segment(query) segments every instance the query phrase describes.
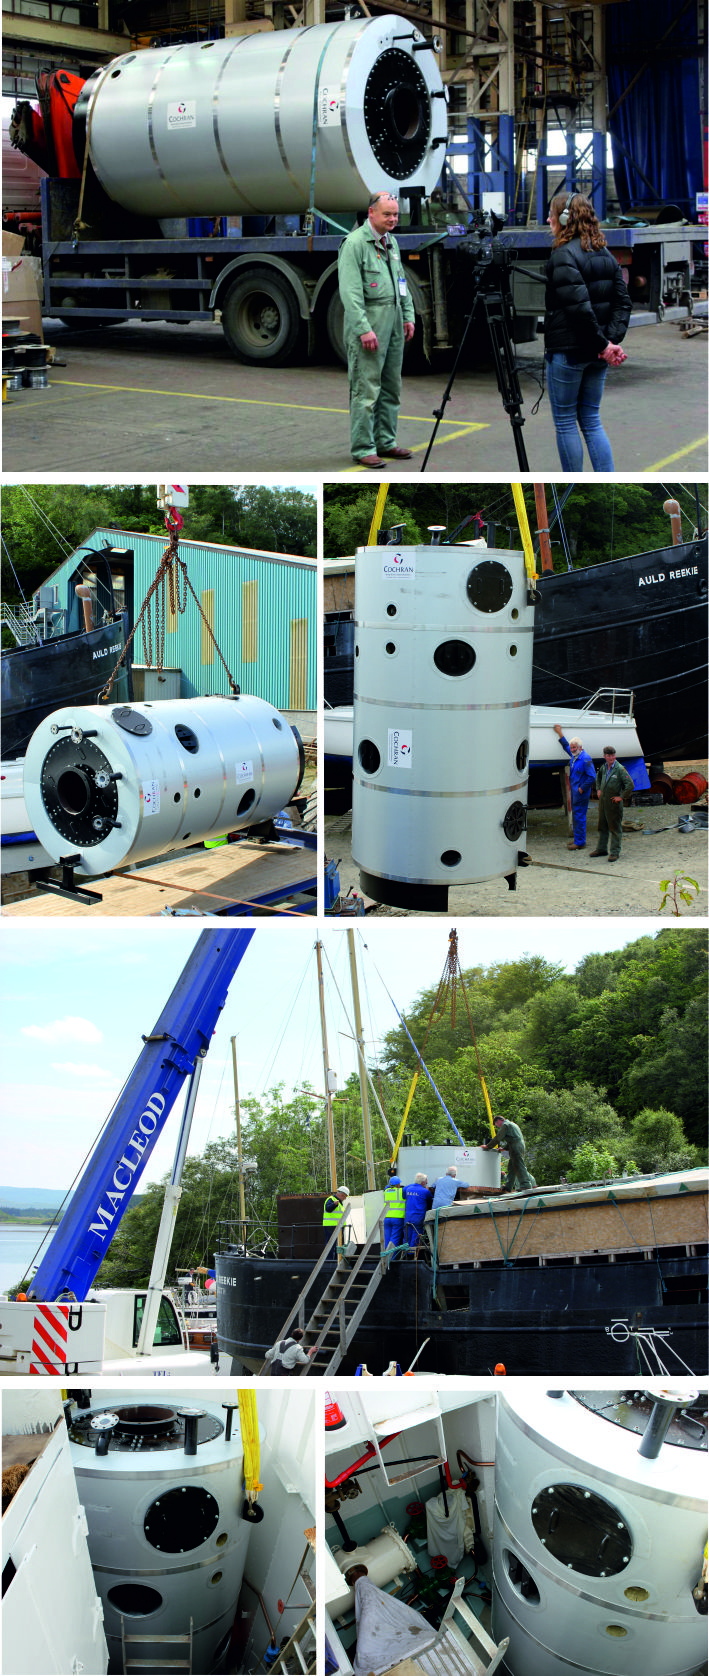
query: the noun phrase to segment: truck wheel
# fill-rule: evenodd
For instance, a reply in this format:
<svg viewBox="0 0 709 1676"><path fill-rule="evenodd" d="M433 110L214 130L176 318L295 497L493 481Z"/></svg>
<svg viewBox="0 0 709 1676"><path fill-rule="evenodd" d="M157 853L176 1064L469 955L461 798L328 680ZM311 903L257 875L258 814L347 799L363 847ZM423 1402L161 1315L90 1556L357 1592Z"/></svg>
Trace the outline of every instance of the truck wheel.
<svg viewBox="0 0 709 1676"><path fill-rule="evenodd" d="M347 366L347 352L345 344L344 323L344 308L337 288L335 288L329 300L326 318L326 329L328 341L336 360Z"/></svg>
<svg viewBox="0 0 709 1676"><path fill-rule="evenodd" d="M236 278L221 302L222 324L229 348L236 359L244 364L277 366L286 364L294 358L302 333L302 323L295 294L282 276L264 269L242 274Z"/></svg>

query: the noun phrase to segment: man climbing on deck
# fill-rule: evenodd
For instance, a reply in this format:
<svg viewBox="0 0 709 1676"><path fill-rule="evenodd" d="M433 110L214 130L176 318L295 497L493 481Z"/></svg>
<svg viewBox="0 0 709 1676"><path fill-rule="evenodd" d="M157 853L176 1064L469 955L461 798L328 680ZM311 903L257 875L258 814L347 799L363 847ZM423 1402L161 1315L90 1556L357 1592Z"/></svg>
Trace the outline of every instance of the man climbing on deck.
<svg viewBox="0 0 709 1676"><path fill-rule="evenodd" d="M482 1143L482 1150L503 1149L509 1154L509 1162L506 1186L506 1191L529 1190L535 1188L536 1182L527 1169L525 1161L526 1149L522 1133L518 1125L498 1115L494 1117L495 1135Z"/></svg>
<svg viewBox="0 0 709 1676"><path fill-rule="evenodd" d="M426 1174L420 1173L416 1175L414 1183L405 1186L403 1190L405 1202L405 1238L411 1248L415 1248L419 1243L423 1228L425 1216L432 1205L432 1194L428 1186Z"/></svg>

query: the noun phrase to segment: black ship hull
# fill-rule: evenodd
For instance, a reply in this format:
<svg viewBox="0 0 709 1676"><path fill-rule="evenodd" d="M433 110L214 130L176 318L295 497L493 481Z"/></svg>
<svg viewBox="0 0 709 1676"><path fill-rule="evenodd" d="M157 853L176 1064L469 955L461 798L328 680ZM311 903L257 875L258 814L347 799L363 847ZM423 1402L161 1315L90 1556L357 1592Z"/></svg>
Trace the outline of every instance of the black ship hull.
<svg viewBox="0 0 709 1676"><path fill-rule="evenodd" d="M363 1362L372 1374L382 1374L394 1358L405 1371L428 1338L416 1371L468 1377L489 1374L501 1362L510 1376L638 1375L637 1331L669 1336L655 1339L664 1365L674 1374L683 1371L677 1358L696 1376L707 1374L706 1262L695 1256L662 1257L660 1265L638 1257L580 1262L461 1265L454 1270L438 1270L435 1298L432 1270L425 1261L393 1263L381 1282L350 1351L337 1370L352 1375ZM312 1270L314 1261L253 1258L227 1252L217 1256L217 1333L221 1362L236 1376L259 1371L265 1352L276 1340ZM321 1273L305 1300L306 1321L325 1286Z"/></svg>
<svg viewBox="0 0 709 1676"><path fill-rule="evenodd" d="M42 721L55 710L73 704L96 704L99 694L126 644L127 616L121 612L116 620L86 632L79 632L48 640L39 645L27 645L3 653L1 669L2 723L2 760L11 761L24 756L33 733ZM130 670L122 666L115 680L111 697L113 703L125 703L133 697Z"/></svg>
<svg viewBox="0 0 709 1676"><path fill-rule="evenodd" d="M567 572L543 576L539 581L540 601L535 613L532 704L580 706L601 687L631 688L635 695L635 715L643 752L649 759L686 761L707 756L707 649L706 620L708 593L707 536L699 540ZM353 703L354 661L343 621L324 661L324 695L330 705Z"/></svg>

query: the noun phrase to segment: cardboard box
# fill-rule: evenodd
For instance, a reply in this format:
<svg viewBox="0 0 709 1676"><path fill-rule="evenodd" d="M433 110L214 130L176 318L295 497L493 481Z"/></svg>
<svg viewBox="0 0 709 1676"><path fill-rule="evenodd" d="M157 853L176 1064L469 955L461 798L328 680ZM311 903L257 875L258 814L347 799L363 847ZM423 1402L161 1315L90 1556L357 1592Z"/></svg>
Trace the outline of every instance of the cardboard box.
<svg viewBox="0 0 709 1676"><path fill-rule="evenodd" d="M41 306L32 258L24 254L24 237L3 230L2 237L2 311L3 319L7 316L20 318L23 330L30 332L43 341Z"/></svg>

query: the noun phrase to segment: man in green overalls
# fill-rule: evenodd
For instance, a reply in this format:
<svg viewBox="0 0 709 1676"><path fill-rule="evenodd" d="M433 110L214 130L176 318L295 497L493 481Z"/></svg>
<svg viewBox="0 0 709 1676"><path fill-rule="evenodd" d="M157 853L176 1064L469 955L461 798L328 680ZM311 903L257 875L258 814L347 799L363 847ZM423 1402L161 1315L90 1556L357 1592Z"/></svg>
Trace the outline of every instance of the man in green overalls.
<svg viewBox="0 0 709 1676"><path fill-rule="evenodd" d="M604 747L604 766L597 771L596 781L599 803L598 837L596 849L591 853L592 857L608 856L609 863L619 860L621 849L624 801L630 798L635 789L632 779L622 764L616 760L615 747ZM610 854L607 849L610 837Z"/></svg>
<svg viewBox="0 0 709 1676"><path fill-rule="evenodd" d="M381 191L370 199L367 222L350 233L341 246L338 257L339 289L345 313L345 340L348 357L351 451L355 461L374 470L388 458L411 459L411 452L396 445L396 432L401 393L403 346L413 336L415 316L397 243L392 235L398 221L398 201L389 194Z"/></svg>
<svg viewBox="0 0 709 1676"><path fill-rule="evenodd" d="M482 1150L497 1149L507 1151L509 1158L506 1191L531 1190L536 1186L535 1180L528 1172L525 1161L526 1148L522 1132L517 1124L500 1116L494 1117L495 1137L483 1142Z"/></svg>

